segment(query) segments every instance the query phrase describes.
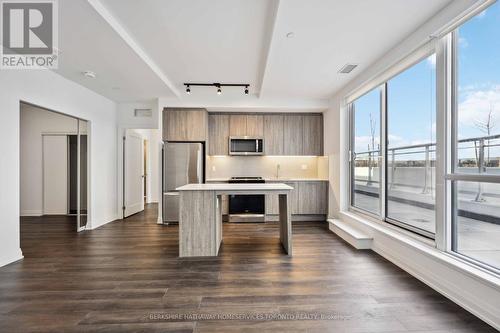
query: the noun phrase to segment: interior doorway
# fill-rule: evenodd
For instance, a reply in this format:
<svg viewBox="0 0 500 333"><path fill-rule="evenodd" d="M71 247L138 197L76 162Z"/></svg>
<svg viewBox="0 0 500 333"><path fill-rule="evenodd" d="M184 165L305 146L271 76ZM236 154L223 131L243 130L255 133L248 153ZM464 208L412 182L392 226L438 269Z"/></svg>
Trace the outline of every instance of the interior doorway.
<svg viewBox="0 0 500 333"><path fill-rule="evenodd" d="M159 195L161 187L161 179L160 175L161 165L161 153L162 135L158 129L143 129L131 128L122 130L120 137L123 141L119 162L120 162L120 175L119 182L121 183L120 190L121 194L120 199L120 205L123 219L141 212L145 211L146 207L150 207L158 202ZM128 221L136 220L135 218Z"/></svg>
<svg viewBox="0 0 500 333"><path fill-rule="evenodd" d="M87 121L27 103L21 101L20 106L20 210L21 232L26 231L23 225L28 226L34 223L48 225L53 225L59 223L78 232L85 230L87 226L89 208L88 191L88 166L89 160L88 156L89 128Z"/></svg>

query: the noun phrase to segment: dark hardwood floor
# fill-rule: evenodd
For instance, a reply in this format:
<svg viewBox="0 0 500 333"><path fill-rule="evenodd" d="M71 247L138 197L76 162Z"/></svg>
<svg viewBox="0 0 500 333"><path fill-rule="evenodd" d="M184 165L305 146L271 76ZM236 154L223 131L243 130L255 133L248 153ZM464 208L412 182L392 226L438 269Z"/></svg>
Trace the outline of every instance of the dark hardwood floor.
<svg viewBox="0 0 500 333"><path fill-rule="evenodd" d="M370 251L356 251L328 230L325 223L293 223L294 255L292 259L284 255L278 240L277 224L233 224L224 226L224 242L218 258L178 259L178 227L156 225L156 206L149 205L145 212L106 225L96 230L77 234L70 217L23 218L21 225L21 244L25 259L0 269L0 332L231 332L235 331L254 332L491 332L495 330L389 262Z"/></svg>

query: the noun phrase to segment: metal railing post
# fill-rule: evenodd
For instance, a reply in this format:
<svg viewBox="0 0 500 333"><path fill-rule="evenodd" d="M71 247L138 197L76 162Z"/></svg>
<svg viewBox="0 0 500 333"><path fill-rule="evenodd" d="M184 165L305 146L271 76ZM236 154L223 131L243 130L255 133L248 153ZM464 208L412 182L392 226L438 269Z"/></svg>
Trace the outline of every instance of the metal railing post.
<svg viewBox="0 0 500 333"><path fill-rule="evenodd" d="M485 146L484 143L484 138L480 138L479 141L478 163L478 173L481 174L485 172L484 153ZM485 201L482 197L482 183L478 181L478 188L475 200L476 202Z"/></svg>
<svg viewBox="0 0 500 333"><path fill-rule="evenodd" d="M430 147L431 146L427 145L425 147L425 169L424 174L425 172L424 179L424 187L422 193L424 193L424 194L429 192L429 186L428 182L429 174L431 168L430 161L430 151L429 153Z"/></svg>

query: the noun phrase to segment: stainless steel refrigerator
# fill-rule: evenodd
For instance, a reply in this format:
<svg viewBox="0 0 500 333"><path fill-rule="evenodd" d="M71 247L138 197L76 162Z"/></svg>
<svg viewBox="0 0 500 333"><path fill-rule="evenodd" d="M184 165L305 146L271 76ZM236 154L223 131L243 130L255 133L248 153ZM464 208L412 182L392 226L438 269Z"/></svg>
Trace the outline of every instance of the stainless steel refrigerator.
<svg viewBox="0 0 500 333"><path fill-rule="evenodd" d="M174 223L179 221L179 193L175 189L186 184L197 183L204 183L204 147L202 143L175 143L165 142L163 146L163 168L162 172L163 190L163 205L162 209L163 215L163 223Z"/></svg>

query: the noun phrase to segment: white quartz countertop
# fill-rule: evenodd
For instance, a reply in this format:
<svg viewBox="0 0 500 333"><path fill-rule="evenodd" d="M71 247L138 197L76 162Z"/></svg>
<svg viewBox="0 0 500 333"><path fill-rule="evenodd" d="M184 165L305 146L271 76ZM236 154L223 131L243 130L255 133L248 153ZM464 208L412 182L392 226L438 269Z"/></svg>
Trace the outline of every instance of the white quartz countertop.
<svg viewBox="0 0 500 333"><path fill-rule="evenodd" d="M176 188L176 190L181 191L239 191L237 192L244 191L254 192L257 191L288 191L293 190L293 187L282 183L207 183L203 184L189 184Z"/></svg>
<svg viewBox="0 0 500 333"><path fill-rule="evenodd" d="M328 179L316 178L264 178L265 181L270 182L281 182L310 181L328 181ZM212 178L205 180L208 182L226 182L230 179L228 178Z"/></svg>

